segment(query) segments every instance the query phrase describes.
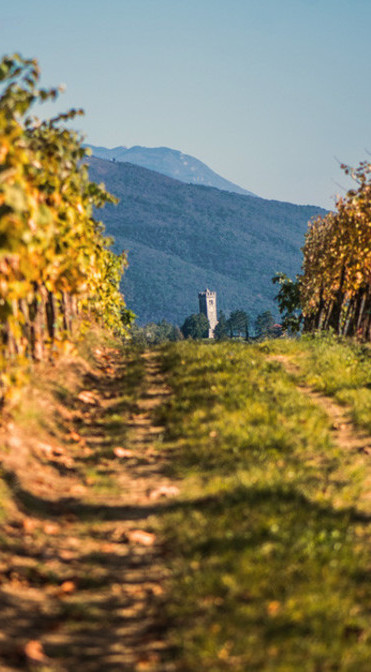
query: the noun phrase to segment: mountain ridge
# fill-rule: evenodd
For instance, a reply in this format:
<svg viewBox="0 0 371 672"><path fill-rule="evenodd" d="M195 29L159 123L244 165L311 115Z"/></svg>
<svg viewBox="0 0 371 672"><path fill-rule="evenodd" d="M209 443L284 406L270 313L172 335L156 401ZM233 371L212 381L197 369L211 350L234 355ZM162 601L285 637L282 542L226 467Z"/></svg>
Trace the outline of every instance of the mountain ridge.
<svg viewBox="0 0 371 672"><path fill-rule="evenodd" d="M177 150L166 147L160 147L150 148L137 145L132 147L120 146L109 149L102 146L91 145L85 145L90 148L94 157L108 160L131 163L154 171L185 183L219 188L218 189L250 196L259 197L251 192L222 177L197 158Z"/></svg>

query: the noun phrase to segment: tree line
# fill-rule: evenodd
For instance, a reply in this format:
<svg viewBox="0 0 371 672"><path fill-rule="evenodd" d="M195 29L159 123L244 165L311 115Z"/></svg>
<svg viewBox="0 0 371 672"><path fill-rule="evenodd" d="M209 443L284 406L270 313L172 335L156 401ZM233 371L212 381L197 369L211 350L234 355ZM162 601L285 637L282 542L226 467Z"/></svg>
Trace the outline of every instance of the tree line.
<svg viewBox="0 0 371 672"><path fill-rule="evenodd" d="M187 316L181 327L175 326L164 320L157 323L152 322L140 327L134 325L131 330L131 335L133 342L141 346L154 345L168 341L175 341L190 338L195 340L208 338L209 328L209 321L203 313L195 313ZM256 327L254 338L274 338L282 334L280 326L275 323L272 313L268 310L259 314L254 322L244 310L237 309L231 312L228 319L223 311L219 311L218 320L214 333L215 340L241 339L248 340L252 337L252 326Z"/></svg>

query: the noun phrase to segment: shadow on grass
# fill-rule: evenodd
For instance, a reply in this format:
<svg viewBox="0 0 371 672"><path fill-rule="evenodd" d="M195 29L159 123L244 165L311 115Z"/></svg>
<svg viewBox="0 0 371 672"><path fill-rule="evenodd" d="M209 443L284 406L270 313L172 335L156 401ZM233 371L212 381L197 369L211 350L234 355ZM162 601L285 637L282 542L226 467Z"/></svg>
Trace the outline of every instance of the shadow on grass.
<svg viewBox="0 0 371 672"><path fill-rule="evenodd" d="M70 515L76 516L82 521L92 520L103 521L137 520L146 518L159 512L169 505L161 504L154 504L150 506L142 506L138 505L132 506L120 505L92 504L84 503L79 499L72 497L63 497L55 500L42 497L33 493L21 486L14 473L3 471L3 477L11 492L13 497L19 508L25 514L41 518L57 518Z"/></svg>
<svg viewBox="0 0 371 672"><path fill-rule="evenodd" d="M148 641L150 655L161 655L161 651L156 651L156 637L162 638L170 618L164 607L161 597L148 593L140 608L130 592L130 584L140 588L132 573L139 569L150 574L154 556L151 551L142 556L131 552L125 557L117 553L96 551L84 553L82 543L77 563L73 564L74 578L80 594L59 598L47 616L41 605L37 607L25 597L4 596L0 623L11 636L7 639L18 643L3 650L3 659L26 670L26 662L18 642L46 635L45 652L56 664L60 658L67 669L82 669L86 672L116 672L134 670L133 661L124 650L134 650ZM134 521L155 515L165 517L176 518L175 544L170 530L164 551L165 562L180 556L184 559L203 558L212 563L228 556L235 563L246 549L252 556L276 536L263 516L278 516L290 530L289 541L293 546L306 526L319 532L337 530L342 534L352 525L368 525L371 519L350 507L339 510L309 500L293 487L239 487L230 491L186 501L163 502L141 507L85 504L68 498L55 502L38 497L22 489L11 474L7 474L6 479L17 501L27 513L57 519L71 514L81 521ZM224 604L230 627L248 627L265 630L263 638L267 642L295 639L313 634L311 622L293 623L288 616L279 616L270 623L260 611L253 615ZM62 584L70 564L61 562L61 566L50 578L28 573L27 580L31 586ZM191 571L187 580L192 595L189 618L214 618L212 610L202 608L198 614L196 601L197 585L190 580ZM368 573L359 569L353 573L354 582L359 585L368 584ZM63 638L47 639L53 629L57 631L62 622ZM250 599L241 586L238 604L249 604ZM53 563L60 560L56 551L48 560ZM32 557L32 551L23 548L23 556ZM187 626L187 614L182 614L182 627ZM156 628L153 627L152 610L156 611ZM112 592L118 584L122 589L117 595ZM182 520L188 526L183 537ZM204 575L197 570L195 581ZM16 553L20 551L14 546L10 552ZM43 560L43 553L33 557Z"/></svg>
<svg viewBox="0 0 371 672"><path fill-rule="evenodd" d="M3 477L20 509L29 514L42 517L61 517L72 514L78 516L82 520L135 520L171 511L178 512L202 511L205 515L211 517L230 512L235 507L245 507L245 513L259 511L259 506L280 514L281 510L289 507L304 519L314 515L318 520L330 518L336 526L341 520L350 523L361 523L370 524L371 516L359 511L354 507L335 508L311 501L296 489L287 487L265 488L241 486L230 491L184 501L178 499L174 501L163 500L148 506L137 505L133 506L83 503L80 499L72 497L61 498L57 500L47 499L33 493L22 487L14 474L10 472L3 471Z"/></svg>

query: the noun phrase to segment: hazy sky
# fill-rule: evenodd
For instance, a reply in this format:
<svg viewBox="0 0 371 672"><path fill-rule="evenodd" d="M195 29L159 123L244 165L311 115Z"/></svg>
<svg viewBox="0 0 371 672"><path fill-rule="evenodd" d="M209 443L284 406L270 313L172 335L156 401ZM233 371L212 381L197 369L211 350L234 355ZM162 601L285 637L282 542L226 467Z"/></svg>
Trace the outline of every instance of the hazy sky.
<svg viewBox="0 0 371 672"><path fill-rule="evenodd" d="M89 142L110 147L121 145L167 146L195 156L223 176L264 197L332 207L335 195L347 184L337 161L355 164L366 158L371 148L371 0L63 0L0 0L1 54L17 51L26 57L38 57L45 85L67 84L67 92L59 99L56 110L83 106L87 115L74 126L81 129ZM42 114L55 114L48 105Z"/></svg>

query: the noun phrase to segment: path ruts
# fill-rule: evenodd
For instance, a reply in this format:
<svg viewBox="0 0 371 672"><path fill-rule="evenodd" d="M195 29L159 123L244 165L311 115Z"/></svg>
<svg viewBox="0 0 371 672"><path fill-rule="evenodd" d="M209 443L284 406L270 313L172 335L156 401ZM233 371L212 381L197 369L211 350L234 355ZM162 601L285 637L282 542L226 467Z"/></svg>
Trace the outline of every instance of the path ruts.
<svg viewBox="0 0 371 672"><path fill-rule="evenodd" d="M65 672L162 672L172 669L166 658L165 624L163 614L163 584L167 571L153 519L179 490L164 474L165 460L153 445L164 430L154 422L154 412L169 394L160 369L158 353L141 354L144 371L140 383L140 393L133 403L125 402L125 386L131 372L116 351L102 354L101 363L89 377L90 391L80 394L71 412L75 427L76 442L61 448L51 439L49 449L20 433L10 424L7 443L9 451L3 465L7 482L17 507L2 529L3 549L0 566L0 669L4 672L14 672L19 670ZM39 464L40 452L45 459ZM125 420L120 428L120 415Z"/></svg>
<svg viewBox="0 0 371 672"><path fill-rule="evenodd" d="M328 416L330 420L330 430L333 443L339 447L342 451L346 451L358 457L358 459L364 461L365 458L371 457L371 436L354 425L350 416L350 409L344 406L340 406L330 397L298 381L298 376L300 373L300 369L288 356L282 355L270 355L269 359L281 363L287 373L291 375L295 381L298 389L303 394L312 402L318 405ZM359 508L363 508L363 504L369 513L370 508L371 494L371 471L364 481L358 504Z"/></svg>

